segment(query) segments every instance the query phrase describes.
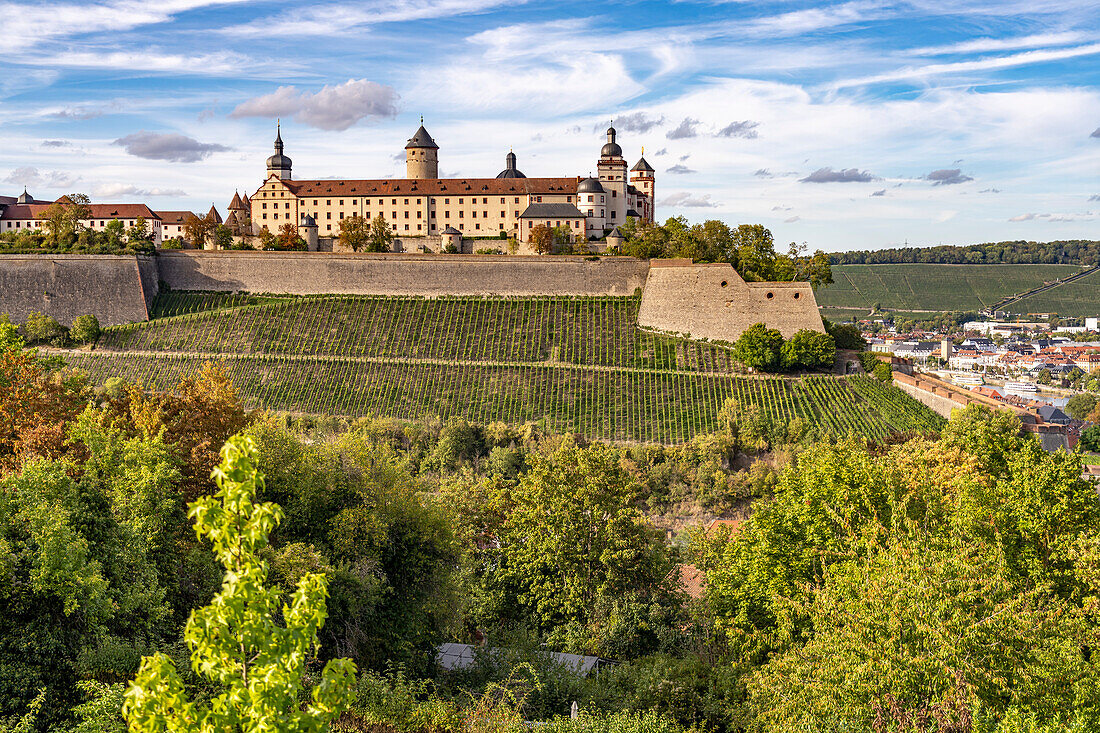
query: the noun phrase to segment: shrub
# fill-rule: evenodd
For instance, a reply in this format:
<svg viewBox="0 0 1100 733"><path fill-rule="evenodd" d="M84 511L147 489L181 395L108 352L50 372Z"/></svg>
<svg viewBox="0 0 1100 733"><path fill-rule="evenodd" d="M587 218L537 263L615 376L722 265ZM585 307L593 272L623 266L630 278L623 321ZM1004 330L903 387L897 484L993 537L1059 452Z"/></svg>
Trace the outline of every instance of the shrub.
<svg viewBox="0 0 1100 733"><path fill-rule="evenodd" d="M1085 393L1073 395L1067 402L1066 407L1066 411L1072 418L1084 420L1096 406L1098 401L1097 396Z"/></svg>
<svg viewBox="0 0 1100 733"><path fill-rule="evenodd" d="M802 329L781 346L781 357L783 366L787 369L806 368L810 369L819 368L830 368L835 362L837 348L833 337L826 333L821 333L807 329Z"/></svg>
<svg viewBox="0 0 1100 733"><path fill-rule="evenodd" d="M885 383L888 383L892 381L892 371L890 365L884 362L880 362L874 367L873 374L876 378Z"/></svg>
<svg viewBox="0 0 1100 733"><path fill-rule="evenodd" d="M1081 447L1089 451L1096 452L1100 452L1100 426L1095 425L1082 432L1080 440Z"/></svg>
<svg viewBox="0 0 1100 733"><path fill-rule="evenodd" d="M76 317L73 322L70 331L71 338L78 343L90 343L97 340L101 332L100 325L97 318L91 314L87 314Z"/></svg>
<svg viewBox="0 0 1100 733"><path fill-rule="evenodd" d="M860 330L854 324L834 324L827 319L822 319L826 332L834 338L836 349L857 350L861 351L865 349L867 345L861 334Z"/></svg>

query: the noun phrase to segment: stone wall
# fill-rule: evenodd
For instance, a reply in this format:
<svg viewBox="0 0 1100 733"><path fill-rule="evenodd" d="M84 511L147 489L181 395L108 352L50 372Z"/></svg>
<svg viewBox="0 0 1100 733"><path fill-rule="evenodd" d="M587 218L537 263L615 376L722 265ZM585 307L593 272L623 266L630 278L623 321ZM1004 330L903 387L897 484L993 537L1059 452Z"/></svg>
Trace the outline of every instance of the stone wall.
<svg viewBox="0 0 1100 733"><path fill-rule="evenodd" d="M746 283L729 264L694 264L686 260L655 260L651 262L639 312L639 326L657 331L687 335L695 338L733 342L751 325L761 322L789 337L799 330L825 331L810 284L788 282Z"/></svg>
<svg viewBox="0 0 1100 733"><path fill-rule="evenodd" d="M130 256L82 255L0 255L0 313L8 313L14 322L22 322L31 311L44 313L67 325L78 315L94 314L103 326L146 320L156 285L154 260ZM142 281L152 281L152 296Z"/></svg>
<svg viewBox="0 0 1100 733"><path fill-rule="evenodd" d="M591 260L581 257L533 257L513 256L303 253L170 251L158 254L159 278L173 290L246 291L256 293L315 294L365 294L401 296L496 295L530 296L547 295L629 295L645 285L648 262L622 257Z"/></svg>

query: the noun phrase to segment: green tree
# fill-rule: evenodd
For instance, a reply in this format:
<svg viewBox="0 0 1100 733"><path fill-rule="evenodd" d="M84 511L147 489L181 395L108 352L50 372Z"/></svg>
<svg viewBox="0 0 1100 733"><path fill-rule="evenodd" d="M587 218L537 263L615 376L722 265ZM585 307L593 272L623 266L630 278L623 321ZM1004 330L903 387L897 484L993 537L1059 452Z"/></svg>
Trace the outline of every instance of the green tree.
<svg viewBox="0 0 1100 733"><path fill-rule="evenodd" d="M1098 400L1096 396L1088 393L1081 393L1073 395L1069 398L1066 404L1066 412L1074 419L1084 420L1096 407Z"/></svg>
<svg viewBox="0 0 1100 733"><path fill-rule="evenodd" d="M789 369L805 368L810 369L830 369L836 361L836 346L832 335L802 328L781 346L781 357L784 368Z"/></svg>
<svg viewBox="0 0 1100 733"><path fill-rule="evenodd" d="M68 330L55 319L38 312L30 312L23 325L23 334L29 344L48 344L59 347L64 345L68 335Z"/></svg>
<svg viewBox="0 0 1100 733"><path fill-rule="evenodd" d="M1081 447L1085 450L1095 452L1100 452L1100 425L1094 425L1081 432L1080 443Z"/></svg>
<svg viewBox="0 0 1100 733"><path fill-rule="evenodd" d="M776 280L775 271L777 256L773 235L765 226L757 224L755 225L740 225L732 232L733 244L737 249L738 273L747 281L767 281Z"/></svg>
<svg viewBox="0 0 1100 733"><path fill-rule="evenodd" d="M765 371L774 371L780 368L782 363L781 350L783 346L783 338L778 330L769 329L762 323L758 323L751 326L744 331L735 343L733 353L734 358L746 366Z"/></svg>
<svg viewBox="0 0 1100 733"><path fill-rule="evenodd" d="M17 327L11 323L7 314L0 314L0 353L11 350L22 350L26 344L20 335Z"/></svg>
<svg viewBox="0 0 1100 733"><path fill-rule="evenodd" d="M231 438L222 449L222 463L213 474L220 491L190 504L189 516L194 520L197 535L209 538L226 573L222 588L210 605L193 611L184 633L196 672L224 690L206 704L190 700L171 658L159 653L144 658L133 682L126 691L124 708L131 731L323 731L348 705L356 667L348 660L329 660L304 707L299 701L306 664L326 617L326 577L310 572L301 577L289 604L281 606L286 628L274 624L281 590L265 587L269 569L260 554L283 515L277 504L253 502L264 478L252 465L256 445L248 438Z"/></svg>
<svg viewBox="0 0 1100 733"><path fill-rule="evenodd" d="M1041 370L1036 378L1036 383L1042 385L1050 385L1052 382L1052 377L1051 372L1047 367Z"/></svg>
<svg viewBox="0 0 1100 733"><path fill-rule="evenodd" d="M125 225L120 219L111 219L104 227L102 234L106 243L113 251L121 248L125 234Z"/></svg>
<svg viewBox="0 0 1100 733"><path fill-rule="evenodd" d="M101 332L100 325L97 318L91 314L85 314L75 318L70 329L70 336L75 342L84 344L93 342L97 340Z"/></svg>
<svg viewBox="0 0 1100 733"><path fill-rule="evenodd" d="M882 382L887 383L891 382L893 378L890 363L880 361L873 366L873 375Z"/></svg>
<svg viewBox="0 0 1100 733"><path fill-rule="evenodd" d="M858 327L853 324L835 324L823 317L823 324L827 333L833 337L837 349L862 351L868 347Z"/></svg>
<svg viewBox="0 0 1100 733"><path fill-rule="evenodd" d="M152 246L152 236L149 231L148 223L144 217L139 216L131 227L127 231L126 237L128 242L132 248L138 251L148 251Z"/></svg>
<svg viewBox="0 0 1100 733"><path fill-rule="evenodd" d="M224 250L228 250L232 248L233 242L233 232L231 228L223 224L216 224L213 229L211 236L211 240L215 249Z"/></svg>
<svg viewBox="0 0 1100 733"><path fill-rule="evenodd" d="M584 637L586 632L578 631L592 625L588 634L595 634L600 624L597 608L632 598L649 597L661 590L668 571L662 538L634 505L640 487L620 465L613 449L598 445L587 448L565 446L548 455L533 457L531 466L507 499L512 509L502 528L503 566L500 579L516 591L516 600L534 623L560 645L570 633Z"/></svg>
<svg viewBox="0 0 1100 733"><path fill-rule="evenodd" d="M371 221L369 235L366 244L366 250L369 252L387 252L391 250L394 242L394 234L391 226L380 213Z"/></svg>
<svg viewBox="0 0 1100 733"><path fill-rule="evenodd" d="M209 213L206 216L199 217L193 214L187 217L183 225L183 231L184 239L189 243L192 248L199 249L204 249L208 241L211 237L217 224Z"/></svg>

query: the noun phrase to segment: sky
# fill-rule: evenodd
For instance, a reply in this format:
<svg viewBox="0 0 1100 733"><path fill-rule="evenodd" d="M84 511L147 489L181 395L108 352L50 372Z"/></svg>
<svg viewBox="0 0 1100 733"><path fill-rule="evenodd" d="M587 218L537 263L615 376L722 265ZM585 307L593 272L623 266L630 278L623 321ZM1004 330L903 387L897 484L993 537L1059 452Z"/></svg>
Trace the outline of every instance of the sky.
<svg viewBox="0 0 1100 733"><path fill-rule="evenodd" d="M155 210L224 210L235 190L253 192L263 180L278 118L296 179L404 177L404 143L423 122L439 145L440 176L494 177L510 148L527 176L582 176L592 174L611 119L630 165L643 154L656 170L657 216L767 225L779 243L796 242L830 251L1013 240L1100 239L1100 4L1093 0L943 0L812 2L805 0L680 0L605 2L494 0L333 0L329 2L222 0L96 0L42 3L0 1L0 195L28 191L40 200L80 191L103 203L146 202Z"/></svg>

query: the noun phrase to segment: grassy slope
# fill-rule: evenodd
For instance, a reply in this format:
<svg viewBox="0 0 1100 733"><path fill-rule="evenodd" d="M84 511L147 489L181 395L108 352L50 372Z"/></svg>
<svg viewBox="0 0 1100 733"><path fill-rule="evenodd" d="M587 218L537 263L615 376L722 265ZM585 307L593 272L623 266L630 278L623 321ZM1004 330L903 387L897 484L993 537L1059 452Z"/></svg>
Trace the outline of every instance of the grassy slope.
<svg viewBox="0 0 1100 733"><path fill-rule="evenodd" d="M980 309L1006 296L1025 291L1043 282L1067 276L1081 268L1071 265L952 265L930 264L889 264L885 265L846 265L833 267L834 284L816 292L818 305L825 307L868 308L877 302L884 308L899 310L960 311Z"/></svg>
<svg viewBox="0 0 1100 733"><path fill-rule="evenodd" d="M631 441L680 442L717 427L717 413L726 399L734 396L742 407L785 422L797 417L836 435L854 432L880 439L893 431L937 429L943 420L895 388L865 377L785 379L740 376L726 349L643 334L634 327L637 298L456 298L436 299L333 297L282 299L275 303L235 306L108 329L95 352L70 357L98 384L115 375L156 388L169 388L207 359L223 359L247 404L268 409L353 416L372 414L411 420L462 417L480 422L543 422L557 431L577 432L597 438ZM188 303L159 303L161 313L191 309Z"/></svg>

